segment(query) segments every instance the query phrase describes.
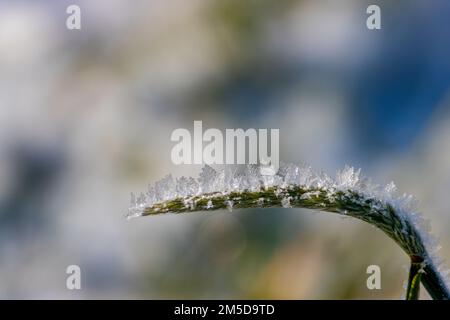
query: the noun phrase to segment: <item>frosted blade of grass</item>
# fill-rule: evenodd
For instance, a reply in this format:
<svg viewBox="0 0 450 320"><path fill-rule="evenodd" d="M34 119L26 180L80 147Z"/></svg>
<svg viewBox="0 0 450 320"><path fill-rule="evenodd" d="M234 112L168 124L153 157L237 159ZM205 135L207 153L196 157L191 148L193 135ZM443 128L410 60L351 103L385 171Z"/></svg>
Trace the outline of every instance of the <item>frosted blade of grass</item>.
<svg viewBox="0 0 450 320"><path fill-rule="evenodd" d="M447 285L443 278L433 239L427 230L425 221L414 208L414 200L410 195L397 196L395 184L391 183L386 186L373 185L369 179L362 177L359 170L347 167L337 173L334 179L322 173L318 174L313 172L310 167L301 167L291 164L283 164L275 176L262 176L257 166L248 166L242 174L228 169L217 171L208 166L204 167L199 179L181 177L175 184L170 175L150 187L148 192L137 197L132 196L132 201L129 213L130 217L153 215L169 213L179 213L199 211L210 211L222 209L268 208L275 207L314 209L353 217L367 222L382 230L390 237L411 257L418 257L423 260L423 268L422 283L434 299L450 299L450 294Z"/></svg>

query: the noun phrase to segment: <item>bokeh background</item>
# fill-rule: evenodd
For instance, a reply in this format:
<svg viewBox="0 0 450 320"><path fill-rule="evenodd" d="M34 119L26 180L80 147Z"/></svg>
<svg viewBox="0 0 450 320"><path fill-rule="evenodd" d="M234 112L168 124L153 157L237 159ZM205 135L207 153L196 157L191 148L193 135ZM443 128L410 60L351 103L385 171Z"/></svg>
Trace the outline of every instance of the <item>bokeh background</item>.
<svg viewBox="0 0 450 320"><path fill-rule="evenodd" d="M356 166L378 183L395 181L400 191L416 195L424 215L431 220L433 233L440 238L442 258L450 258L450 2L445 0L407 0L387 1L335 0L283 1L255 0L88 0L82 1L0 0L0 297L11 299L187 298L316 299L400 299L407 276L408 258L388 237L363 222L323 213L296 209L275 209L193 214L126 220L131 191L146 191L147 184L171 173L177 176L198 174L199 166L174 166L170 159L170 133L178 127L192 129L194 120L202 120L205 128L280 128L280 159L285 162L305 163L331 174L346 164ZM366 29L366 8L370 3L381 6L382 30L373 31ZM382 291L366 289L366 267L373 264L382 267ZM72 3L81 6L82 30L66 30L66 7ZM66 290L66 266L74 264L81 266L82 290Z"/></svg>

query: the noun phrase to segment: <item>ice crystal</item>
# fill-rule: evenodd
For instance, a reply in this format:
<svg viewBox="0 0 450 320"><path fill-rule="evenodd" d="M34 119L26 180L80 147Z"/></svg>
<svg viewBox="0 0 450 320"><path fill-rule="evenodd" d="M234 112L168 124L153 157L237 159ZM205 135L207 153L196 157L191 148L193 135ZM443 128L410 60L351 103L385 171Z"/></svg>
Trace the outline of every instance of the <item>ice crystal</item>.
<svg viewBox="0 0 450 320"><path fill-rule="evenodd" d="M281 200L281 205L285 208L290 208L291 206L290 202L291 198L292 197L286 197Z"/></svg>
<svg viewBox="0 0 450 320"><path fill-rule="evenodd" d="M230 212L232 212L234 203L235 202L231 200L227 200L226 202L227 208Z"/></svg>

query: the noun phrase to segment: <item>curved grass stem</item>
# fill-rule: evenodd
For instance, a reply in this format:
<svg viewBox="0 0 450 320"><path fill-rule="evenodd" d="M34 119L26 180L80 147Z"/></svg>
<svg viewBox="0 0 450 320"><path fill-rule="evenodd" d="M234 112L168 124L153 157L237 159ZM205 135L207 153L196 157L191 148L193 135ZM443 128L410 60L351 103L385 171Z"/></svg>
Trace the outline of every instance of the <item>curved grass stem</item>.
<svg viewBox="0 0 450 320"><path fill-rule="evenodd" d="M160 198L161 188L157 185L156 200L147 200L143 195L140 201L133 201L130 210L130 216L144 216L168 213L179 213L199 211L212 211L222 209L268 208L276 207L313 209L353 217L369 223L382 231L396 242L410 258L412 262L407 294L407 299L418 299L421 281L433 299L450 299L450 292L444 279L434 261L434 257L430 252L430 236L418 229L419 220L416 213L403 203L403 198L393 198L391 190L396 188L393 184L388 185L383 191L373 191L375 187L359 177L359 171L355 173L354 168L346 168L343 172L339 173L335 181L320 175L312 176L306 168L302 173L298 167L288 167L283 175L276 176L279 182L266 184L261 177L251 172L246 179L258 182L237 187L218 188L216 192L206 192L202 190L209 190L210 180L206 179L206 186L195 188L193 193L189 188L189 196L183 195L172 190L171 196ZM303 182L290 183L294 173L298 180ZM172 179L166 178L166 185L173 187ZM242 181L241 176L235 176L235 181ZM214 179L221 176L213 172ZM149 193L150 199L156 195ZM213 171L210 167L206 171ZM189 181L189 187L193 184Z"/></svg>

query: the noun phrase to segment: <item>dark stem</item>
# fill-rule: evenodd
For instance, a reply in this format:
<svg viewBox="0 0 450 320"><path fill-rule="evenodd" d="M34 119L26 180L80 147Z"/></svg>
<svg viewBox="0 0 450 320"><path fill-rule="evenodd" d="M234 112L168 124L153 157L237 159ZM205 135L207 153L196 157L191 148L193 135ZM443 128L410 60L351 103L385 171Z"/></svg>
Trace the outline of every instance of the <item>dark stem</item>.
<svg viewBox="0 0 450 320"><path fill-rule="evenodd" d="M421 279L422 283L432 298L438 300L450 300L450 293L448 289L441 278L439 273L434 266L430 265L426 265L423 269L423 273Z"/></svg>

